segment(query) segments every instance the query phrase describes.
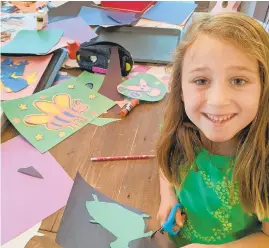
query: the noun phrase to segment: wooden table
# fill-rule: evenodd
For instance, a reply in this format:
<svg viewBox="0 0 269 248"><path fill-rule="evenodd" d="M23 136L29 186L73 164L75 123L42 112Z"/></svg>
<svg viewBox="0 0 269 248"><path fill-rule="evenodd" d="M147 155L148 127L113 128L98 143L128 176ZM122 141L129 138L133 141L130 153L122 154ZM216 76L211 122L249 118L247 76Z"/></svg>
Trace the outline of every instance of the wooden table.
<svg viewBox="0 0 269 248"><path fill-rule="evenodd" d="M142 104L138 106L126 117L120 121L114 122L103 127L99 127L89 124L53 148L49 151L69 175L73 180L78 171L88 183L95 188L118 202L137 208L152 216L152 219L147 221L148 229L153 230L158 228L159 224L156 218L159 205L159 187L158 172L155 160L142 160L99 162L91 162L90 158L101 156L133 155L154 154L156 141L160 131L160 124L162 123L166 100L152 104ZM40 231L47 234L43 237L34 236L28 243L26 248L59 247L54 240L56 236L64 210L64 207L42 221ZM18 135L18 132L10 124L2 134L2 143ZM79 71L74 71L69 74L78 75ZM161 247L167 247L167 242Z"/></svg>

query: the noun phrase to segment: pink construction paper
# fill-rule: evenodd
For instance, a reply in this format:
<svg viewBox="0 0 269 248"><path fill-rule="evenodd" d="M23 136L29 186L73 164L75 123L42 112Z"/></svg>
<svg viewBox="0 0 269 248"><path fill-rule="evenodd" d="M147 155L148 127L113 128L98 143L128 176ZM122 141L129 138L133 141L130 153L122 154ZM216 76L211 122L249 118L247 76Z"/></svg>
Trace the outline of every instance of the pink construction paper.
<svg viewBox="0 0 269 248"><path fill-rule="evenodd" d="M91 39L97 36L97 35L81 17L74 17L76 18L72 18L59 21L51 23L49 23L46 29L59 29L64 30L64 32L63 36L81 43L90 41Z"/></svg>
<svg viewBox="0 0 269 248"><path fill-rule="evenodd" d="M27 75L28 76L35 72L37 73L35 78L35 82L18 92L14 92L8 93L5 90L3 85L1 85L1 100L11 100L21 98L23 97L32 95L38 84L51 59L52 58L52 54L48 55L42 56L27 56L19 57L7 56L3 56L1 57L1 61L2 61L7 57L11 58L14 62L18 62L27 60L29 63L25 68L23 78L27 80Z"/></svg>
<svg viewBox="0 0 269 248"><path fill-rule="evenodd" d="M4 244L30 228L47 217L66 205L73 183L73 181L49 152L42 154L32 146L20 135L1 145L1 151L2 157L1 162L1 168L2 172L1 179L1 211L1 244ZM42 180L38 178L32 177L18 172L18 168L33 166L43 176Z"/></svg>

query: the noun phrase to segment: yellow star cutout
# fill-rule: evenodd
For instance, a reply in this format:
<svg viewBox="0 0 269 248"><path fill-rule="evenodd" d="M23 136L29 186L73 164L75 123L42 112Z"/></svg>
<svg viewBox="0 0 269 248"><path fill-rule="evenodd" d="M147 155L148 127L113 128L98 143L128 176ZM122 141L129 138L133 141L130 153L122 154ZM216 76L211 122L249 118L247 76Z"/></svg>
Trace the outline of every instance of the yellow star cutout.
<svg viewBox="0 0 269 248"><path fill-rule="evenodd" d="M20 119L18 118L13 118L12 122L16 124L18 124L20 121Z"/></svg>
<svg viewBox="0 0 269 248"><path fill-rule="evenodd" d="M59 132L58 135L60 137L64 137L65 136L65 132Z"/></svg>
<svg viewBox="0 0 269 248"><path fill-rule="evenodd" d="M68 87L70 89L74 89L75 87L75 85L71 84L69 84Z"/></svg>
<svg viewBox="0 0 269 248"><path fill-rule="evenodd" d="M24 104L20 104L19 107L21 110L27 110L27 106Z"/></svg>
<svg viewBox="0 0 269 248"><path fill-rule="evenodd" d="M89 96L90 99L94 99L95 97L96 96L92 94L90 95Z"/></svg>
<svg viewBox="0 0 269 248"><path fill-rule="evenodd" d="M36 140L38 141L43 139L43 135L41 134L37 134L35 137Z"/></svg>

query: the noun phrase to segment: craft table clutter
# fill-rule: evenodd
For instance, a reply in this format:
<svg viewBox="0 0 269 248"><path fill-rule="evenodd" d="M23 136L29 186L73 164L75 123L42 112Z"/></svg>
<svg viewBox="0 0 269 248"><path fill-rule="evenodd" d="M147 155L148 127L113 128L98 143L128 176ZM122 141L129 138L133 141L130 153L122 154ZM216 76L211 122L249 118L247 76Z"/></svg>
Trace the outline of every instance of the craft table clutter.
<svg viewBox="0 0 269 248"><path fill-rule="evenodd" d="M51 2L1 2L1 107L2 141L1 148L2 164L1 188L2 212L1 247L6 248L62 247L67 248L82 247L125 247L171 247L166 235L157 234L151 239L152 232L161 226L156 219L159 200L158 171L155 162L155 142L159 134L169 88L170 69L168 65L172 60L173 46L155 55L158 44L149 43L145 58L139 55L139 47L135 45L140 37L147 37L146 30L150 30L151 41L162 39L162 48L171 42L176 46L180 40L181 31L197 5L192 3L178 2L102 2L98 4L91 2L58 2ZM128 26L129 33L140 32L139 36L132 36L130 51L121 41L122 29ZM109 30L117 39L111 40L101 37L100 28ZM179 9L181 14L173 15L168 13ZM162 23L162 28L153 27L157 23ZM153 64L144 63L149 61Z"/></svg>

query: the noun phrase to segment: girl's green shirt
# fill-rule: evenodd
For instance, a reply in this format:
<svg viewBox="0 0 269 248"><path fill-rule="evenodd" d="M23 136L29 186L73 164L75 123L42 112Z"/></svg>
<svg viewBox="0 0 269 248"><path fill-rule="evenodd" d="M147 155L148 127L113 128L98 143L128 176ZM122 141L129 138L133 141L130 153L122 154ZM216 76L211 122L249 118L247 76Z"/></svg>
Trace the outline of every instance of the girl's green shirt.
<svg viewBox="0 0 269 248"><path fill-rule="evenodd" d="M210 154L207 150L204 149L199 152L194 164L188 171L180 191L176 190L179 201L182 205L187 217L184 225L176 236L169 236L176 244L178 248L191 243L212 244L221 244L231 242L261 230L261 223L255 214L251 215L243 211L242 207L239 200L237 183L232 187L232 175L233 171L230 165L234 158L232 157ZM231 187L234 188L234 193L231 195Z"/></svg>

